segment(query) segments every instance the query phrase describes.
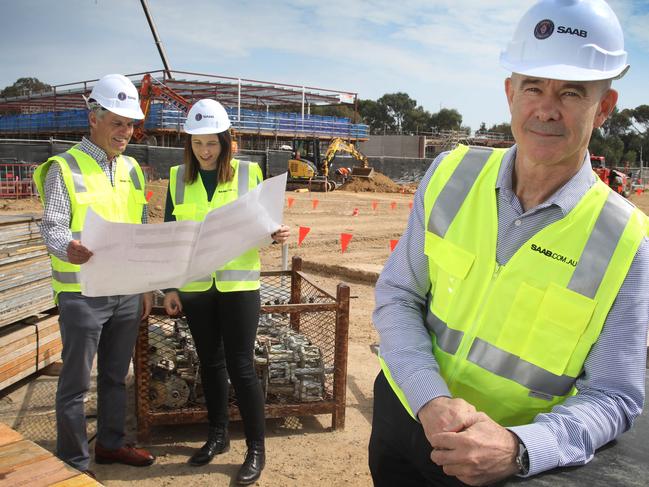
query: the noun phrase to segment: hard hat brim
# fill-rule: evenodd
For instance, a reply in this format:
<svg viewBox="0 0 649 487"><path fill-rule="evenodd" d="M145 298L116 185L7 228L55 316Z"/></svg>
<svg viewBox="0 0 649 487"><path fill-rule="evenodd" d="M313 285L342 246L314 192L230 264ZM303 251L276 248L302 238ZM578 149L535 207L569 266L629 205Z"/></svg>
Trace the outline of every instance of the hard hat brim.
<svg viewBox="0 0 649 487"><path fill-rule="evenodd" d="M183 125L183 131L188 134L193 135L197 135L216 134L225 132L231 127L229 125L223 129L218 130L210 127L204 127L192 129L187 127L186 125Z"/></svg>
<svg viewBox="0 0 649 487"><path fill-rule="evenodd" d="M566 81L592 81L612 79L618 79L624 76L630 67L629 63L613 70L604 71L593 69L588 69L564 64L544 65L532 65L526 66L519 63L510 63L501 58L500 63L502 67L511 72L536 78L552 79Z"/></svg>
<svg viewBox="0 0 649 487"><path fill-rule="evenodd" d="M113 107L109 108L103 107L107 110L120 116L137 120L141 120L145 118L145 116L139 106L137 110L120 108Z"/></svg>

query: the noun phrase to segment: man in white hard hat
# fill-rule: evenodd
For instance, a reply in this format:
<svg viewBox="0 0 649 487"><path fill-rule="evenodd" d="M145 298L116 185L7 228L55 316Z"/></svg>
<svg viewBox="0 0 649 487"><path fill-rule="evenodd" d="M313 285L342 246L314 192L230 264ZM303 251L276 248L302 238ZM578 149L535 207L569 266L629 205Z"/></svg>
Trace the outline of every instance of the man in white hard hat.
<svg viewBox="0 0 649 487"><path fill-rule="evenodd" d="M541 0L523 16L500 62L512 75L504 81L516 145L508 150L461 146L436 158L420 185L407 228L377 281L374 323L380 335L381 372L375 381L373 426L369 447L369 463L375 485L486 485L514 475L526 477L560 466L581 465L591 460L595 450L627 430L641 412L644 398L647 324L649 320L649 249L646 238L648 218L598 179L590 168L588 145L592 131L602 125L614 108L618 98L610 83L628 70L622 31L615 14L603 0Z"/></svg>
<svg viewBox="0 0 649 487"><path fill-rule="evenodd" d="M57 456L80 471L88 472L89 458L84 400L89 388L93 360L97 354L97 440L95 446L95 462L100 463L121 463L138 466L150 465L155 459L149 452L125 444L126 378L140 321L148 316L151 309L151 295L88 297L82 295L79 277L80 266L92 258L92 250L84 246L82 234L86 212L89 208L111 222L147 223L144 174L135 159L122 155L133 133L134 120L143 119L137 90L129 79L119 74L103 76L96 84L87 100L90 135L67 151L51 158L37 169L34 178L44 205L44 212L41 230L51 258L53 287L60 314L59 322L63 344L62 363L56 398L57 433Z"/></svg>

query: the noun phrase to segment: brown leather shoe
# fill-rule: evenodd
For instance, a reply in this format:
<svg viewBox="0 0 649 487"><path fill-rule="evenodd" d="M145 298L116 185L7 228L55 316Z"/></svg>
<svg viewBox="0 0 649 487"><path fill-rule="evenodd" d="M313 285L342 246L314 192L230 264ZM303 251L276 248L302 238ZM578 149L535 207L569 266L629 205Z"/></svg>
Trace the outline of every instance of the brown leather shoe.
<svg viewBox="0 0 649 487"><path fill-rule="evenodd" d="M115 450L110 450L103 448L98 442L95 446L95 463L102 464L121 463L126 465L137 466L148 466L154 463L155 457L148 452L147 450L136 448L132 445L127 445Z"/></svg>

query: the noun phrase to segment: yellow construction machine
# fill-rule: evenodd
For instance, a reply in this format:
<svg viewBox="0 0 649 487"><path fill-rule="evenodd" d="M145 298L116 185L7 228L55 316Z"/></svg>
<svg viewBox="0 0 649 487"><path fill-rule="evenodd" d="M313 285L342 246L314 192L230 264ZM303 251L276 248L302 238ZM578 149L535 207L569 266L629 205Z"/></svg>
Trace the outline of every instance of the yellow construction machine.
<svg viewBox="0 0 649 487"><path fill-rule="evenodd" d="M331 141L324 157L320 157L320 139L313 139L294 139L292 157L288 162L289 175L288 184L291 189L297 187L308 187L314 191L333 191L341 182L329 176L329 167L338 152L347 152L362 165L353 167L349 177L373 178L373 168L369 167L367 157L357 150L354 145L336 137Z"/></svg>

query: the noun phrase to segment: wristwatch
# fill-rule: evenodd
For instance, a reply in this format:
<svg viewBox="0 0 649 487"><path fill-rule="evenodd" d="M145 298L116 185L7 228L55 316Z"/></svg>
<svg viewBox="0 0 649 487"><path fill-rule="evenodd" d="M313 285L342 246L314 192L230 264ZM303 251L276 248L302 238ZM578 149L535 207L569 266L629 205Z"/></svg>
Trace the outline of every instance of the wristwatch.
<svg viewBox="0 0 649 487"><path fill-rule="evenodd" d="M515 460L518 468L518 475L527 475L529 472L529 458L526 446L519 438L518 440L518 453Z"/></svg>

